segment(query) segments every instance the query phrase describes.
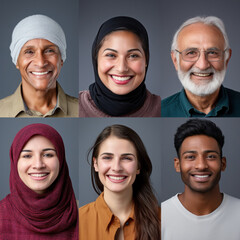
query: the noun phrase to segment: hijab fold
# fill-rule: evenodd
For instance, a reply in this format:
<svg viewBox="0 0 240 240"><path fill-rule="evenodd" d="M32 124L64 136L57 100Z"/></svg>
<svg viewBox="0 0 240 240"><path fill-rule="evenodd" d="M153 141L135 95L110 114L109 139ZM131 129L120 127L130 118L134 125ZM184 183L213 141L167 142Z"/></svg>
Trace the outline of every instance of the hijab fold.
<svg viewBox="0 0 240 240"><path fill-rule="evenodd" d="M102 24L93 43L92 48L92 61L94 70L95 78L95 82L89 86L89 89L91 97L98 108L105 113L112 116L119 116L123 115L128 114L137 110L142 107L145 101L147 94L145 83L145 76L143 81L136 89L129 93L124 95L119 95L114 93L107 88L102 82L98 74L98 68L97 59L99 48L105 36L109 34L114 31L122 30L126 30L132 32L138 36L142 44L143 49L145 53L146 61L146 73L147 69L149 60L149 49L148 36L147 32L145 28L140 22L133 18L121 16L112 18Z"/></svg>
<svg viewBox="0 0 240 240"><path fill-rule="evenodd" d="M21 232L31 232L45 235L50 234L61 233L68 236L78 235L78 228L77 224L78 220L78 212L74 193L69 175L68 167L66 162L64 145L61 137L55 129L45 124L32 124L25 127L18 132L13 141L10 151L11 166L10 177L10 189L11 193L5 198L10 204L14 220L19 228L19 224L21 227ZM26 186L20 178L18 173L17 166L18 160L21 152L26 143L35 135L40 135L45 137L53 143L59 160L59 173L57 178L47 190L42 194L38 194ZM24 236L18 235L17 239L24 239ZM66 238L60 238L56 237L55 239L68 239Z"/></svg>

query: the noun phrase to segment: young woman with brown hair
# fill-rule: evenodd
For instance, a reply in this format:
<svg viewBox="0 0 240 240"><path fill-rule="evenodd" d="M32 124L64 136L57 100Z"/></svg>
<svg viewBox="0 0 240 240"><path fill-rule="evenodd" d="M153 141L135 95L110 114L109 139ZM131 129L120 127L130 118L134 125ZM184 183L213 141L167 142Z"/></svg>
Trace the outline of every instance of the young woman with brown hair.
<svg viewBox="0 0 240 240"><path fill-rule="evenodd" d="M142 141L135 131L125 126L121 125L113 125L106 128L101 132L92 148L91 169L92 184L95 191L100 195L95 202L86 205L80 208L79 213L80 232L79 239L81 240L85 239L92 240L96 239L101 240L115 239L120 240L156 240L160 239L160 211L156 197L154 195L150 182L150 177L152 170L152 164Z"/></svg>

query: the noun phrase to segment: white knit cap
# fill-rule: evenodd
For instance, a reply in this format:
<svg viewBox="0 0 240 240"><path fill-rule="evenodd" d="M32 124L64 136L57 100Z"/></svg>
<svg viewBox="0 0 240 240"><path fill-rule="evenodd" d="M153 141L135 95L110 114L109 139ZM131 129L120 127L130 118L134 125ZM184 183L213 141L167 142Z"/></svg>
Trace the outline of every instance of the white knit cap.
<svg viewBox="0 0 240 240"><path fill-rule="evenodd" d="M57 45L61 53L61 57L64 62L66 58L66 39L63 30L59 24L52 19L44 15L33 15L28 17L27 17L20 21L15 27L12 34L12 41L10 47L11 55L13 63L16 65L19 54L24 44L28 41L34 39L45 39Z"/></svg>

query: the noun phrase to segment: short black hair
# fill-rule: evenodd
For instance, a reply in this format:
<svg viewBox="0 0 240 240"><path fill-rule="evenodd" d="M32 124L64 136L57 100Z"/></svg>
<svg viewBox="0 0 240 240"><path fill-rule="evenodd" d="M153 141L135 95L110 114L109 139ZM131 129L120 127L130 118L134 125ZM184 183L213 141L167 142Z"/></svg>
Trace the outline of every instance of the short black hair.
<svg viewBox="0 0 240 240"><path fill-rule="evenodd" d="M222 150L224 143L224 137L220 128L216 126L216 124L211 121L207 120L199 119L190 119L185 123L178 127L177 131L174 137L174 145L177 152L179 159L180 157L180 148L184 139L190 136L201 135L206 135L206 136L214 138L217 142L220 150L220 157L222 157Z"/></svg>

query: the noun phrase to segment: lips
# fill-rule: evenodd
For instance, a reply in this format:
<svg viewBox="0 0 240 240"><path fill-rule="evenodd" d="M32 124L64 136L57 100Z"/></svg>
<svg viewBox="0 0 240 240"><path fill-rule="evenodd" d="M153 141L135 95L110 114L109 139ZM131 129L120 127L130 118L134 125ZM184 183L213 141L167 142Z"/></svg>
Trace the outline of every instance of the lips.
<svg viewBox="0 0 240 240"><path fill-rule="evenodd" d="M32 179L37 180L42 180L46 179L49 174L50 173L30 173L28 174Z"/></svg>
<svg viewBox="0 0 240 240"><path fill-rule="evenodd" d="M127 177L128 176L120 175L107 175L108 178L111 182L118 183L124 182Z"/></svg>
<svg viewBox="0 0 240 240"><path fill-rule="evenodd" d="M196 76L203 77L208 77L213 75L213 73L199 73L193 72L192 74Z"/></svg>
<svg viewBox="0 0 240 240"><path fill-rule="evenodd" d="M191 175L194 179L195 181L200 182L207 182L211 176L213 174L209 173L194 173L196 174L191 174Z"/></svg>
<svg viewBox="0 0 240 240"><path fill-rule="evenodd" d="M114 75L110 75L112 80L117 84L122 85L124 85L128 83L133 77L134 76L129 76L123 75L125 76Z"/></svg>

